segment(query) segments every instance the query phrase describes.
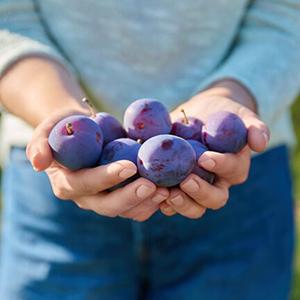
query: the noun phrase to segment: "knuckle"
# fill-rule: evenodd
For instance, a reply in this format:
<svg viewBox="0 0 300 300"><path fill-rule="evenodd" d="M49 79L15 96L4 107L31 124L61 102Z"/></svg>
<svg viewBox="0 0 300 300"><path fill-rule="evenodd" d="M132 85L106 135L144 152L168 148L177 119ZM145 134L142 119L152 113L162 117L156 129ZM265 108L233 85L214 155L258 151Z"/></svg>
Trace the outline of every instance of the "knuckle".
<svg viewBox="0 0 300 300"><path fill-rule="evenodd" d="M118 213L115 211L109 211L104 214L104 215L108 217L114 218L118 216Z"/></svg>
<svg viewBox="0 0 300 300"><path fill-rule="evenodd" d="M85 210L89 210L91 209L87 206L86 205L86 204L76 201L74 201L77 206L81 209Z"/></svg>
<svg viewBox="0 0 300 300"><path fill-rule="evenodd" d="M221 207L223 207L227 204L229 197L229 192L227 188L222 194L220 201L221 205Z"/></svg>
<svg viewBox="0 0 300 300"><path fill-rule="evenodd" d="M225 204L222 202L218 202L214 203L211 207L212 210L218 210L222 208Z"/></svg>
<svg viewBox="0 0 300 300"><path fill-rule="evenodd" d="M249 174L249 170L245 171L247 172L244 172L241 174L240 175L235 181L235 184L241 184L246 182L248 178Z"/></svg>
<svg viewBox="0 0 300 300"><path fill-rule="evenodd" d="M221 169L221 171L225 169L230 169L231 167L230 161L229 160L227 156L229 154L220 154L220 155L217 160L216 169L220 171Z"/></svg>
<svg viewBox="0 0 300 300"><path fill-rule="evenodd" d="M116 210L112 209L106 209L108 210L101 208L103 209L99 208L101 209L96 209L94 210L97 214L112 218L114 218L118 216L119 214Z"/></svg>
<svg viewBox="0 0 300 300"><path fill-rule="evenodd" d="M84 194L88 194L93 192L93 190L90 185L85 181L87 180L81 180L79 184L79 188L83 195Z"/></svg>
<svg viewBox="0 0 300 300"><path fill-rule="evenodd" d="M188 217L192 219L197 219L201 218L204 214L206 210L203 208L204 209L200 208L198 209L193 209L193 210L189 212Z"/></svg>
<svg viewBox="0 0 300 300"><path fill-rule="evenodd" d="M222 171L226 171L224 173L225 176L230 176L230 174L234 174L236 172L237 166L237 161L235 160L231 160L229 158L227 162L225 159L223 166L225 167L220 166L220 168Z"/></svg>
<svg viewBox="0 0 300 300"><path fill-rule="evenodd" d="M131 208L137 205L141 202L144 201L139 199L135 196L131 196L133 197L129 197L124 201L124 205L129 208Z"/></svg>
<svg viewBox="0 0 300 300"><path fill-rule="evenodd" d="M149 214L143 214L138 216L137 216L132 219L139 222L143 222L150 218Z"/></svg>
<svg viewBox="0 0 300 300"><path fill-rule="evenodd" d="M229 197L229 193L227 189L226 191L224 191L218 200L214 202L212 207L211 208L211 209L216 210L223 208L227 203Z"/></svg>
<svg viewBox="0 0 300 300"><path fill-rule="evenodd" d="M248 178L248 175L244 175L240 176L236 182L238 184L242 184L246 182Z"/></svg>
<svg viewBox="0 0 300 300"><path fill-rule="evenodd" d="M202 189L198 192L200 193L195 194L193 198L196 200L197 200L197 202L201 204L201 202L208 201L210 201L211 196L209 192L205 189Z"/></svg>
<svg viewBox="0 0 300 300"><path fill-rule="evenodd" d="M53 192L56 197L62 200L67 200L69 199L68 194L65 188L61 186L54 186L53 188Z"/></svg>
<svg viewBox="0 0 300 300"><path fill-rule="evenodd" d="M176 212L171 206L167 206L169 207L161 207L160 209L161 213L162 213L167 216L171 216L177 213Z"/></svg>

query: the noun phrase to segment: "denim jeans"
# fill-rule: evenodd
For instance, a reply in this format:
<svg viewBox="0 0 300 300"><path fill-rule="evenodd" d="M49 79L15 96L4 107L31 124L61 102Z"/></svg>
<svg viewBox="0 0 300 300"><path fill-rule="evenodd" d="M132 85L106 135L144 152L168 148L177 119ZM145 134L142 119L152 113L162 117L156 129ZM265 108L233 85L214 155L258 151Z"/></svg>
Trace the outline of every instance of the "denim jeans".
<svg viewBox="0 0 300 300"><path fill-rule="evenodd" d="M148 221L140 223L122 218L111 218L100 216L92 212L82 210L70 201L62 201L54 197L46 173L35 173L26 159L24 148L12 148L9 162L4 170L3 183L3 213L0 288L0 300L78 300L115 299L125 300L145 299L166 300L170 299L189 300L283 300L288 298L291 278L294 235L292 189L287 147L280 146L252 159L252 163L249 178L246 183L231 188L229 202L225 207L217 211L207 211L204 217L198 220L190 220L179 215L167 217L158 212Z"/></svg>

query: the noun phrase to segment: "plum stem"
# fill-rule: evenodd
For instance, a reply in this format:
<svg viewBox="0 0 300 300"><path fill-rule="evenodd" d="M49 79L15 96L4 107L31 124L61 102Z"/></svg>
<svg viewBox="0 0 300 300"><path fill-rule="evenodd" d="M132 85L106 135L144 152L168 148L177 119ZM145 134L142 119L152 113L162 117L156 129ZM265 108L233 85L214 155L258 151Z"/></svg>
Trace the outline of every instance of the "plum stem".
<svg viewBox="0 0 300 300"><path fill-rule="evenodd" d="M184 122L187 124L189 124L189 121L186 114L184 109L182 107L181 111L183 114L184 118Z"/></svg>
<svg viewBox="0 0 300 300"><path fill-rule="evenodd" d="M71 123L66 123L66 130L68 135L72 135L74 133L73 128Z"/></svg>
<svg viewBox="0 0 300 300"><path fill-rule="evenodd" d="M96 114L94 108L92 104L88 98L84 97L82 100L82 102L87 104L92 118L95 118L96 116Z"/></svg>

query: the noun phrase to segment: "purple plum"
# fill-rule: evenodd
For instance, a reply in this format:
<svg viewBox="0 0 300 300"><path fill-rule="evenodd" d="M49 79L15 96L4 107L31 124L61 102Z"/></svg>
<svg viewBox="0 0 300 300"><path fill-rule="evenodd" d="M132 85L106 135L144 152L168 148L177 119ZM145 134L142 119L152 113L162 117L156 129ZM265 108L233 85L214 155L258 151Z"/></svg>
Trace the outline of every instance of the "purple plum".
<svg viewBox="0 0 300 300"><path fill-rule="evenodd" d="M84 168L88 168L96 166L102 152L103 140L103 134L100 127L92 120L88 117L83 115L73 115L63 119L56 124L51 131L48 140L48 142L52 150L53 156L57 162L71 170L76 170Z"/></svg>
<svg viewBox="0 0 300 300"><path fill-rule="evenodd" d="M162 134L166 134L170 133L172 125L170 117L168 112L164 105L158 101L154 99L139 99L130 104L126 110L124 116L124 127L129 137L136 140L141 139L139 140L145 141L150 138L157 135Z"/></svg>
<svg viewBox="0 0 300 300"><path fill-rule="evenodd" d="M127 137L126 132L120 123L116 118L109 114L105 112L101 112L94 115L96 116L91 118L99 125L102 130L104 137L104 144L106 144L110 142L119 138L123 138Z"/></svg>
<svg viewBox="0 0 300 300"><path fill-rule="evenodd" d="M132 162L137 166L137 158L138 152L141 146L138 142L128 138L119 138L105 145L103 149L102 154L100 161L100 165L104 165L120 160L128 160ZM138 178L138 173L122 182L109 189L110 192L118 188L122 187Z"/></svg>
<svg viewBox="0 0 300 300"><path fill-rule="evenodd" d="M141 146L139 143L129 138L120 138L110 142L110 143L104 146L101 157L100 162L101 165L103 165L120 160L129 160L134 163L137 164L137 155L139 150Z"/></svg>
<svg viewBox="0 0 300 300"><path fill-rule="evenodd" d="M206 123L203 127L202 132L202 141L210 150L219 152L224 153L236 153L240 151L247 143L247 129L245 125L238 115L230 112L224 111L220 111L216 113L211 115L210 115Z"/></svg>
<svg viewBox="0 0 300 300"><path fill-rule="evenodd" d="M150 180L158 186L167 187L175 186L184 180L192 171L196 162L196 155L191 145L183 139L173 135L165 134L153 137L144 142L139 150L137 163L139 172L141 176Z"/></svg>
<svg viewBox="0 0 300 300"><path fill-rule="evenodd" d="M187 117L184 111L185 110L181 110L184 116L178 119L173 123L172 128L171 134L187 139L197 140L201 141L202 135L202 130L203 122L198 119L199 118L191 117L192 116Z"/></svg>
<svg viewBox="0 0 300 300"><path fill-rule="evenodd" d="M193 173L197 175L201 178L208 182L208 183L213 184L215 177L214 173L210 172L199 166L198 161L198 160L202 154L208 150L203 144L198 141L194 140L187 140L193 148L196 154L196 162L192 172Z"/></svg>

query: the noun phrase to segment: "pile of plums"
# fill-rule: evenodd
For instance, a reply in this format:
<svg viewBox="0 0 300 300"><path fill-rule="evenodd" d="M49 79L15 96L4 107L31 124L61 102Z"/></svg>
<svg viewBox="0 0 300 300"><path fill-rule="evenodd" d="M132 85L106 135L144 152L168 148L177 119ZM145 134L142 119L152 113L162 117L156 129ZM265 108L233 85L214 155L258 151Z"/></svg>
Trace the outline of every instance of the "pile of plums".
<svg viewBox="0 0 300 300"><path fill-rule="evenodd" d="M91 110L91 116L79 115L73 115L65 118L56 124L50 133L48 141L56 161L62 165L72 170L94 167L107 164L120 160L129 160L136 164L138 169L138 174L117 185L114 189L125 185L140 176L148 179L158 186L167 187L176 186L186 178L190 173L194 173L210 183L214 182L214 174L200 167L197 162L200 156L207 150L222 152L237 153L247 144L247 130L241 119L234 113L223 111L210 115L205 124L197 118L189 116L182 110L183 116L172 124L169 113L162 103L154 99L139 99L130 104L124 114L124 126L113 116L105 112L95 113Z"/></svg>

